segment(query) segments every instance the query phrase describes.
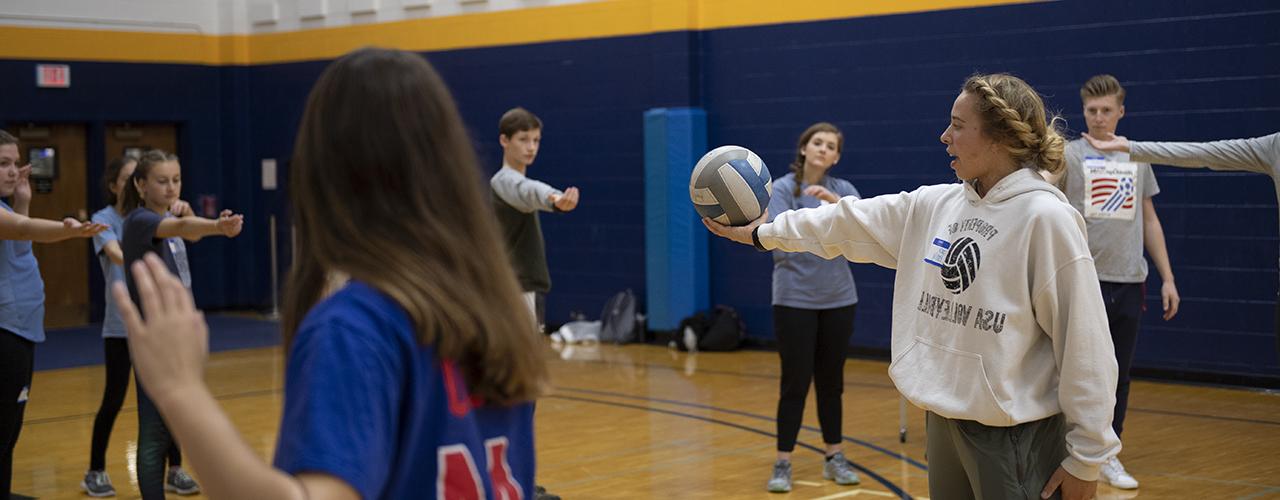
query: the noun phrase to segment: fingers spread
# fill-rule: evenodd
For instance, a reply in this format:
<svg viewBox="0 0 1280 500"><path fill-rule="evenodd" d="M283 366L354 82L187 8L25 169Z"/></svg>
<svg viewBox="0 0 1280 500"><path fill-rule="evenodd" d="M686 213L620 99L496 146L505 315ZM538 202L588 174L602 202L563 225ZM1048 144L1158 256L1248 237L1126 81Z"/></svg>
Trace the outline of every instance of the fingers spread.
<svg viewBox="0 0 1280 500"><path fill-rule="evenodd" d="M164 312L164 306L158 293L154 279L146 262L140 260L133 263L131 269L135 287L142 310L147 318L152 318Z"/></svg>
<svg viewBox="0 0 1280 500"><path fill-rule="evenodd" d="M124 282L117 282L112 285L112 292L116 305L130 337L135 338L146 335L143 330L144 324L140 316L137 308L131 299L126 286Z"/></svg>
<svg viewBox="0 0 1280 500"><path fill-rule="evenodd" d="M182 313L184 302L181 296L185 294L185 289L179 280L174 277L163 260L154 254L148 254L145 259L155 285L155 289L159 299L162 303L166 313Z"/></svg>

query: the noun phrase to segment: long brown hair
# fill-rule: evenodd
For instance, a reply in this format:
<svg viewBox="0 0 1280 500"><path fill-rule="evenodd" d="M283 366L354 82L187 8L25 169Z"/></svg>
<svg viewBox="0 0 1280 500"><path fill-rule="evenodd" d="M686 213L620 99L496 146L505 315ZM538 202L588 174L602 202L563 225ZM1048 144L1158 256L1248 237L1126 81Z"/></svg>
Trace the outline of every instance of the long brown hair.
<svg viewBox="0 0 1280 500"><path fill-rule="evenodd" d="M961 90L978 98L977 108L983 122L983 132L1004 146L1010 155L1019 165L1032 164L1037 169L1053 173L1059 172L1064 166L1065 140L1057 129L1062 119L1058 116L1048 117L1043 101L1038 93L1022 79L1008 74L974 75L967 79Z"/></svg>
<svg viewBox="0 0 1280 500"><path fill-rule="evenodd" d="M473 394L500 405L536 398L548 376L540 345L497 230L493 212L482 191L478 163L453 100L441 76L420 56L402 51L365 48L347 54L327 67L310 93L296 140L290 189L297 234L297 257L290 275L282 324L286 344L290 344L307 311L321 299L329 273L340 272L385 293L406 311L422 344L433 346L439 358L456 362Z"/></svg>
<svg viewBox="0 0 1280 500"><path fill-rule="evenodd" d="M125 215L139 207L145 206L145 200L141 197L140 185L145 183L151 171L156 166L170 160L170 155L161 150L153 149L145 152L136 160L137 164L133 173L123 190L123 211L121 215Z"/></svg>
<svg viewBox="0 0 1280 500"><path fill-rule="evenodd" d="M797 146L796 157L790 165L790 169L794 174L795 179L794 196L799 196L801 192L801 183L803 182L804 168L806 160L803 152L805 147L815 134L822 132L834 133L837 137L837 153L841 153L843 148L843 135L839 128L828 122L819 122L812 125L805 130L800 137Z"/></svg>
<svg viewBox="0 0 1280 500"><path fill-rule="evenodd" d="M124 156L111 160L104 169L102 180L102 185L104 198L106 205L113 206L125 195L125 191L132 188L131 178L125 181L125 185L121 187L120 193L116 193L112 192L112 188L120 174L121 170L130 163L137 162L137 158L132 156Z"/></svg>

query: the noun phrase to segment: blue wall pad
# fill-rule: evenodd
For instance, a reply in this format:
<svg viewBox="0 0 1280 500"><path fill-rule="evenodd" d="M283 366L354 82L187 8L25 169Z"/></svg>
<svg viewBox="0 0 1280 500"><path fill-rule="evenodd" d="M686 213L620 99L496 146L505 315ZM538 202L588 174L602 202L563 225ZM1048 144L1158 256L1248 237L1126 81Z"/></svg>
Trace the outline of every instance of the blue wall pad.
<svg viewBox="0 0 1280 500"><path fill-rule="evenodd" d="M709 307L707 253L707 231L701 224L688 195L688 183L694 164L707 149L707 123L705 111L697 108L656 108L644 113L645 217L646 279L648 314L648 328L655 330L675 330L682 318Z"/></svg>

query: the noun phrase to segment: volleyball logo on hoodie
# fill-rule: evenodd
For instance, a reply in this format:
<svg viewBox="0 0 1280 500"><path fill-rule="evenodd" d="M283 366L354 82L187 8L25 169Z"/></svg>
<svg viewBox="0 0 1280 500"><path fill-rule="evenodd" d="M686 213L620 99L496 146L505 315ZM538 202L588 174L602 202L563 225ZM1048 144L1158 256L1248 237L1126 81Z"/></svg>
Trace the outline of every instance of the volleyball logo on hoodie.
<svg viewBox="0 0 1280 500"><path fill-rule="evenodd" d="M973 282L980 267L981 255L980 249L976 241L966 236L952 243L941 263L941 274L944 285L951 293L958 294L966 290Z"/></svg>

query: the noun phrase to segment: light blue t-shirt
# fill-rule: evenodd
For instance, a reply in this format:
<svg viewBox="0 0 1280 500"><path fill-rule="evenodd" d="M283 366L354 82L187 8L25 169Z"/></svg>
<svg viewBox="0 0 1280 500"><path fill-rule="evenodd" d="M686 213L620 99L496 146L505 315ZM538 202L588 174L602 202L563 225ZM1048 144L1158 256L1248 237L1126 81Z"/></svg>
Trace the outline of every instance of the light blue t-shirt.
<svg viewBox="0 0 1280 500"><path fill-rule="evenodd" d="M805 309L830 309L856 304L858 300L855 285L848 261L842 258L827 260L809 253L790 253L774 250L773 293L772 304ZM769 223L779 214L789 210L818 207L825 202L802 193L810 185L802 183L800 196L794 196L796 181L794 172L774 180L769 208ZM852 196L861 197L855 187L846 180L825 175L821 185L840 197Z"/></svg>
<svg viewBox="0 0 1280 500"><path fill-rule="evenodd" d="M30 341L40 343L46 339L43 324L45 308L44 284L39 269L37 261L32 251L32 241L10 240L0 240L0 327ZM10 212L14 211L8 204L0 199L0 207Z"/></svg>
<svg viewBox="0 0 1280 500"><path fill-rule="evenodd" d="M114 206L108 206L92 214L92 222L105 225L106 229L92 238L94 253L98 258L103 274L105 285L105 307L102 334L103 338L121 338L126 337L126 329L118 311L114 297L111 290L113 283L124 280L124 274L123 267L112 262L104 250L108 242L114 241L118 243L123 234L124 218L115 210Z"/></svg>

